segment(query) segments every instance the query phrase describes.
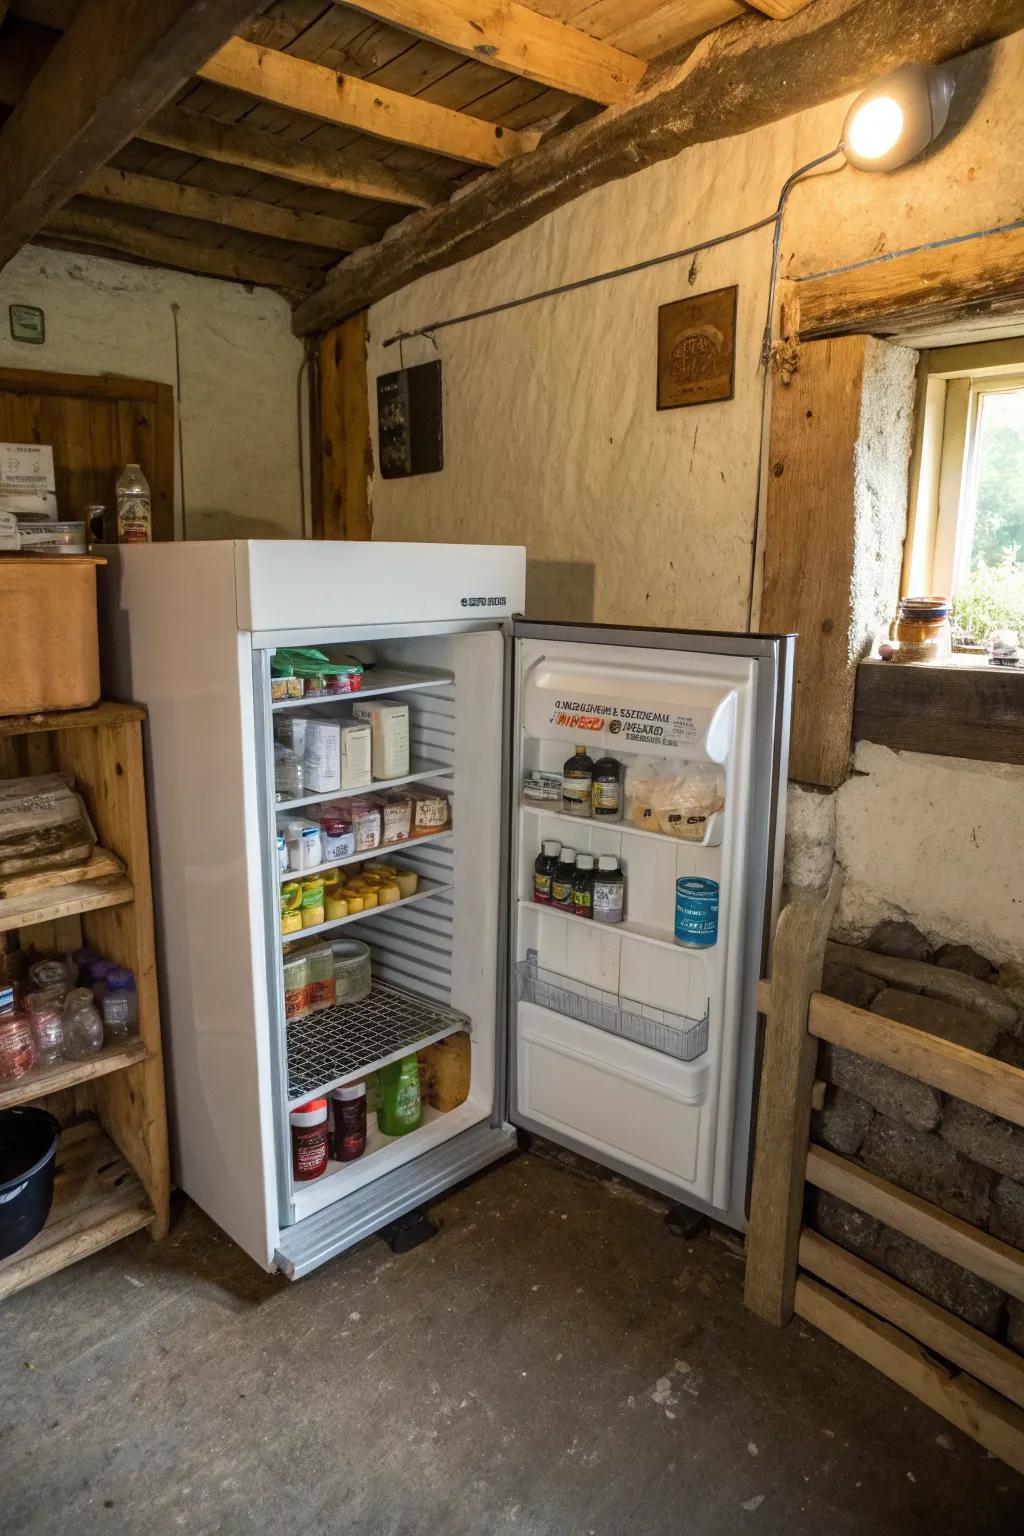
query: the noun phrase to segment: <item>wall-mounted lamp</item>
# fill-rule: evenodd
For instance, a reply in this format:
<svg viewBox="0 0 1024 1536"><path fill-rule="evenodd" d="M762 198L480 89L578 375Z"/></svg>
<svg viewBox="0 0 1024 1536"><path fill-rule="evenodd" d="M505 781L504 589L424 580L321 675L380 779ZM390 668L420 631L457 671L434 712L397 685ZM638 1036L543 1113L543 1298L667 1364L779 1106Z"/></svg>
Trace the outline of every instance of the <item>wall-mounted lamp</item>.
<svg viewBox="0 0 1024 1536"><path fill-rule="evenodd" d="M888 171L901 167L922 152L938 135L946 124L955 86L952 74L939 67L917 64L907 64L880 78L857 97L848 111L843 128L842 145L848 163L861 170Z"/></svg>

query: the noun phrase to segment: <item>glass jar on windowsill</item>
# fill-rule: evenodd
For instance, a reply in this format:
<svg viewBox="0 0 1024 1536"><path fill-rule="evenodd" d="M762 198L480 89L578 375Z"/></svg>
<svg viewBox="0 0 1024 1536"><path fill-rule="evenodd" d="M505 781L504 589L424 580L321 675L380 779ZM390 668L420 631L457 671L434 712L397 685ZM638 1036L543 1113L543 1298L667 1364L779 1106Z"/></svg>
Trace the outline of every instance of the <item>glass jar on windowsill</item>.
<svg viewBox="0 0 1024 1536"><path fill-rule="evenodd" d="M900 600L898 615L890 626L890 639L899 647L888 658L897 663L932 663L948 661L951 654L950 602L948 598L935 596L921 597L908 596Z"/></svg>

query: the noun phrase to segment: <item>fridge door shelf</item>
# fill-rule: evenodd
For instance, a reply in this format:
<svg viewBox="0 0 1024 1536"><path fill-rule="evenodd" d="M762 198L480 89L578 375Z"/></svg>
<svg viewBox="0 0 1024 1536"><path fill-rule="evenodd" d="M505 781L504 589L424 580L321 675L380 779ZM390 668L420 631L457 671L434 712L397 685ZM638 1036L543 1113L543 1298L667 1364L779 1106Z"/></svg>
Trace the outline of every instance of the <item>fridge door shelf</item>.
<svg viewBox="0 0 1024 1536"><path fill-rule="evenodd" d="M607 832L619 833L644 840L653 839L671 844L680 848L717 847L721 845L726 817L723 812L716 812L708 817L703 837L698 840L676 837L664 833L643 830L623 820L605 820L601 818L573 816L553 808L550 803L522 800L522 809L527 812L577 828L588 827Z"/></svg>
<svg viewBox="0 0 1024 1536"><path fill-rule="evenodd" d="M710 998L700 1019L649 1006L596 987L586 985L539 966L533 956L517 964L518 998L682 1061L693 1061L708 1049Z"/></svg>
<svg viewBox="0 0 1024 1536"><path fill-rule="evenodd" d="M302 698L276 701L271 705L274 712L323 704L348 703L370 696L396 693L413 689L453 685L454 679L452 672L434 671L418 671L374 666L363 673L363 686L346 693L305 694Z"/></svg>
<svg viewBox="0 0 1024 1536"><path fill-rule="evenodd" d="M306 927L284 936L285 943L297 942L324 934L365 919L376 918L398 909L453 889L453 884L422 879L413 895L340 918L332 919L312 927Z"/></svg>
<svg viewBox="0 0 1024 1536"><path fill-rule="evenodd" d="M357 788L340 789L312 794L291 800L275 802L275 812L285 812L308 805L319 804L363 796L372 796L389 789L453 774L455 770L454 764L417 760L410 763L411 770L409 774L388 780L374 780Z"/></svg>
<svg viewBox="0 0 1024 1536"><path fill-rule="evenodd" d="M329 1007L291 1022L287 1028L288 1108L370 1073L454 1033L472 1030L471 1021L466 1015L381 982L374 982L370 995L360 1003Z"/></svg>
<svg viewBox="0 0 1024 1536"><path fill-rule="evenodd" d="M584 918L555 906L521 899L518 904L521 911L551 915L561 921L576 924L585 924L588 929L597 930L610 935L615 934L659 947L693 956L707 955L714 946L687 946L677 942L670 931L626 920L616 924L607 924L596 922L591 918Z"/></svg>

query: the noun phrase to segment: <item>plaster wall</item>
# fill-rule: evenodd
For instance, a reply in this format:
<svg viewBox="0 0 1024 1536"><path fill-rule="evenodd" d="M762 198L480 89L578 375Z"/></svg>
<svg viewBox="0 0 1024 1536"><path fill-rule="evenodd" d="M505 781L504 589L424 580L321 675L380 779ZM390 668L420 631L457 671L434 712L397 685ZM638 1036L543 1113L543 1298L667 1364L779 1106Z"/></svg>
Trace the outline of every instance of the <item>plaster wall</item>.
<svg viewBox="0 0 1024 1536"><path fill-rule="evenodd" d="M444 365L445 469L437 475L372 483L374 537L525 542L530 556L528 604L532 616L720 628L745 627L750 596L762 393L758 354L766 310L770 239L764 230L709 252L438 333L437 344ZM370 311L371 425L376 436L374 377L399 365L398 349L382 346L389 335L685 247L771 213L789 172L838 142L849 97L740 137L688 150L674 159L585 195L490 251L414 283ZM794 189L783 231L782 272L798 276L1015 219L1024 196L1024 162L1005 151L1024 134L1024 33L960 60L952 117L938 148L909 167L883 177L827 166ZM735 399L662 413L655 410L656 325L658 304L734 282L739 285ZM406 365L438 356L428 339L404 344Z"/></svg>
<svg viewBox="0 0 1024 1536"><path fill-rule="evenodd" d="M191 538L301 536L302 528L296 394L303 345L292 335L289 305L273 291L100 258L28 246L0 274L0 366L92 375L111 373L176 385L173 305L177 304L181 360L180 408L185 466L175 463L176 531ZM46 342L41 346L12 342L5 317L9 303L37 305L46 312Z"/></svg>
<svg viewBox="0 0 1024 1536"><path fill-rule="evenodd" d="M970 944L995 961L1024 956L1024 817L1024 767L901 752L863 741L856 747L853 776L836 793L836 854L846 874L836 921L843 936L859 942L882 918L909 916L930 938Z"/></svg>

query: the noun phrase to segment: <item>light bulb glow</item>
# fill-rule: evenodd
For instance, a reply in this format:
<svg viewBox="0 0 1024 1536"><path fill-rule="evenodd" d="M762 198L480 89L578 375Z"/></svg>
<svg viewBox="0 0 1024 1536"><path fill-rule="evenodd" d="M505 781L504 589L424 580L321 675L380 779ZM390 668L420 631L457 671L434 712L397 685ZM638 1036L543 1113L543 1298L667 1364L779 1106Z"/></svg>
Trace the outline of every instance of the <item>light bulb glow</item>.
<svg viewBox="0 0 1024 1536"><path fill-rule="evenodd" d="M888 154L898 142L903 132L905 120L903 109L897 101L888 96L879 96L866 101L856 112L848 128L847 141L851 149L860 157L866 160L877 160Z"/></svg>

